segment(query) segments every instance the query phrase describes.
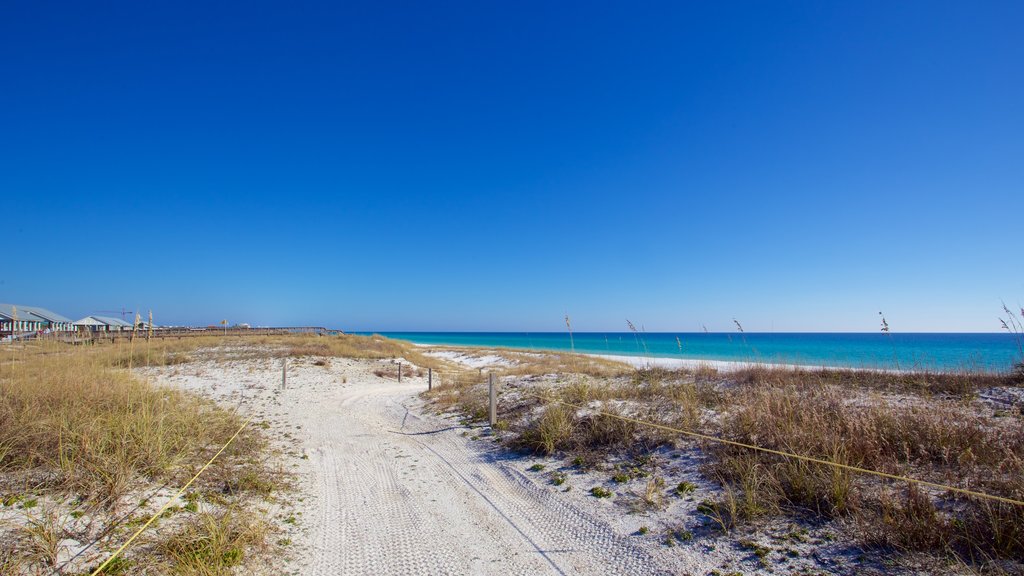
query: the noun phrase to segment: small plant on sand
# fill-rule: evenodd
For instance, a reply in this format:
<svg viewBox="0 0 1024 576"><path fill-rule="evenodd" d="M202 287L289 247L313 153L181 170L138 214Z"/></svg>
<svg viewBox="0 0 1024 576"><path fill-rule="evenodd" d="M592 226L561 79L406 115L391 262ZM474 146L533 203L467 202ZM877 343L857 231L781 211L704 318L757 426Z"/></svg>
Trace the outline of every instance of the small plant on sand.
<svg viewBox="0 0 1024 576"><path fill-rule="evenodd" d="M537 472L542 471L545 469L545 465L540 463L536 463L529 467L527 471Z"/></svg>
<svg viewBox="0 0 1024 576"><path fill-rule="evenodd" d="M567 475L563 472L559 471L553 471L550 475L551 480L552 484L556 486L560 486L565 483L567 479Z"/></svg>
<svg viewBox="0 0 1024 576"><path fill-rule="evenodd" d="M693 533L681 527L679 528L669 529L666 534L666 543L672 540L672 546L677 542L686 542L693 539Z"/></svg>
<svg viewBox="0 0 1024 576"><path fill-rule="evenodd" d="M739 542L741 548L752 552L758 558L760 563L766 567L768 563L767 560L770 553L772 550L749 539L744 539Z"/></svg>
<svg viewBox="0 0 1024 576"><path fill-rule="evenodd" d="M735 524L736 512L736 504L735 494L726 486L725 496L721 502L714 502L706 499L698 505L697 510L720 528L722 532L728 533Z"/></svg>
<svg viewBox="0 0 1024 576"><path fill-rule="evenodd" d="M600 486L597 486L590 489L591 495L597 498L610 498L613 494L611 491L607 489Z"/></svg>
<svg viewBox="0 0 1024 576"><path fill-rule="evenodd" d="M34 516L29 518L28 525L22 528L23 533L27 535L27 545L30 556L43 566L51 569L56 567L61 550L65 546L61 543L65 537L64 521L56 510L43 510L38 517Z"/></svg>
<svg viewBox="0 0 1024 576"><path fill-rule="evenodd" d="M663 507L665 502L665 496L664 491L665 483L664 479L658 476L653 476L647 482L643 498L643 502L650 508L658 509Z"/></svg>
<svg viewBox="0 0 1024 576"><path fill-rule="evenodd" d="M696 490L697 486L691 482L683 481L678 484L675 489L675 494L682 496L687 495L692 493Z"/></svg>

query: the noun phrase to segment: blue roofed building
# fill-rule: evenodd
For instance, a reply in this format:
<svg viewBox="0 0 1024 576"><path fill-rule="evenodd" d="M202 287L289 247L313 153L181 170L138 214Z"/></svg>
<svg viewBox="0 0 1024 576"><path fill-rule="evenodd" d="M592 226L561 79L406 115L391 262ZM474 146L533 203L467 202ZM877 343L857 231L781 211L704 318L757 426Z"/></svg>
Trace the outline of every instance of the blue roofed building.
<svg viewBox="0 0 1024 576"><path fill-rule="evenodd" d="M36 332L71 332L76 330L74 323L68 318L44 308L33 306L6 304L0 304L0 337Z"/></svg>
<svg viewBox="0 0 1024 576"><path fill-rule="evenodd" d="M117 332L121 331L132 330L133 326L132 323L118 318L105 316L91 315L74 322L74 325L80 330L87 330L91 332Z"/></svg>

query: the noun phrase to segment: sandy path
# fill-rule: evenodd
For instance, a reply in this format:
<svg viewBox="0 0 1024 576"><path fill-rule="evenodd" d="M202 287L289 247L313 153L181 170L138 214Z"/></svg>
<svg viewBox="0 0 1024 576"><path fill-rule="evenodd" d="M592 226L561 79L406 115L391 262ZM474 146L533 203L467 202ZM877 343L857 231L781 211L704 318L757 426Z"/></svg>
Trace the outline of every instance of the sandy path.
<svg viewBox="0 0 1024 576"><path fill-rule="evenodd" d="M648 556L595 520L561 502L547 490L537 488L516 469L503 465L495 454L475 449L451 421L422 415L415 394L425 388L421 379L396 383L374 377L368 382L360 382L324 395L304 413L310 462L313 466L319 504L312 532L312 557L305 574L558 574L615 572L622 573L653 573Z"/></svg>
<svg viewBox="0 0 1024 576"><path fill-rule="evenodd" d="M161 378L192 389L200 389L226 400L244 395L247 409L260 411L275 429L290 429L305 456L297 467L307 494L301 505L303 531L294 537L300 574L586 574L609 573L650 574L672 573L627 535L618 533L603 521L570 503L549 487L536 484L507 462L487 439L472 441L454 421L423 413L417 394L426 388L425 378L404 379L402 384L372 375L378 363L335 359L329 368L299 361L289 369L288 388L280 392L280 364L265 359L232 362L206 362L193 375L185 371Z"/></svg>

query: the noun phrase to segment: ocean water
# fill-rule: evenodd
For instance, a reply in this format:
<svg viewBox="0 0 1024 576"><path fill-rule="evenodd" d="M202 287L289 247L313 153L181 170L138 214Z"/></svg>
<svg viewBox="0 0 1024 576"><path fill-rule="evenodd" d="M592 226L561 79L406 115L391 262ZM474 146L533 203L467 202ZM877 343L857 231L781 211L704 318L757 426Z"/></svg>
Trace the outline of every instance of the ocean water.
<svg viewBox="0 0 1024 576"><path fill-rule="evenodd" d="M986 333L894 333L889 336L879 333L679 333L585 332L573 334L572 344L576 352L674 358L794 364L817 366L895 369L961 370L1005 371L1021 358L1017 343L1011 334ZM423 344L498 347L532 350L568 351L571 347L569 333L459 332L382 332L384 336Z"/></svg>

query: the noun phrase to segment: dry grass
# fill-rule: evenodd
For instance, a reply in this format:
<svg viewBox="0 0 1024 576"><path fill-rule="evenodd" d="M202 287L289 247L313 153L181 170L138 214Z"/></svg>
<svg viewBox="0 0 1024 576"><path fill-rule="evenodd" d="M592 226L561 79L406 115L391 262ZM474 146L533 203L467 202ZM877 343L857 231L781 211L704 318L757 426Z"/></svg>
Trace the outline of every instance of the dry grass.
<svg viewBox="0 0 1024 576"><path fill-rule="evenodd" d="M560 449L566 449L575 431L575 416L571 413L569 408L557 403L551 403L544 407L542 413L533 425L526 429L518 436L516 444L534 452L545 454L551 454Z"/></svg>
<svg viewBox="0 0 1024 576"><path fill-rule="evenodd" d="M422 353L422 349L406 342L390 339L377 335L369 336L341 334L330 336L320 336L313 334L294 334L273 336L226 336L209 335L186 337L178 339L154 339L149 343L140 337L131 348L127 342L119 342L115 344L99 343L91 347L103 351L113 366L124 367L160 366L190 362L198 353L219 355L228 358L246 358L266 355L268 348L279 356L302 357L309 356L318 357L322 360L337 357L365 359L403 359L422 368L442 368L447 366L443 362Z"/></svg>
<svg viewBox="0 0 1024 576"><path fill-rule="evenodd" d="M471 421L485 421L488 415L488 385L483 377L475 371L448 368L434 372L434 379L433 390L427 394L435 410L439 412L456 411L466 415Z"/></svg>
<svg viewBox="0 0 1024 576"><path fill-rule="evenodd" d="M112 503L122 496L139 478L159 482L180 478L189 468L209 456L240 426L241 418L194 396L168 389L158 389L136 379L124 371L110 369L123 358L107 349L28 350L19 361L0 366L0 467L5 491L26 489L29 483L78 495L91 502ZM262 444L255 432L243 433L230 449L231 456L248 457L258 452Z"/></svg>
<svg viewBox="0 0 1024 576"><path fill-rule="evenodd" d="M933 399L925 403L894 404L881 399L868 403L849 402L849 390L833 387L786 387L751 387L738 392L723 423L722 434L731 439L775 449L1018 499L1024 498L1024 420L988 417L963 403ZM735 513L735 522L782 509L796 513L809 511L828 516L850 515L861 525L865 543L915 550L950 550L965 558L1008 557L1024 561L1024 511L1022 507L912 488L832 468L729 446L718 446L710 471L742 499Z"/></svg>
<svg viewBox="0 0 1024 576"><path fill-rule="evenodd" d="M552 374L566 374L571 373L577 376L611 377L623 374L630 370L629 366L619 362L589 355L560 352L546 352L542 354L498 348L500 349L488 349L480 354L496 355L509 361L512 365L493 368L494 372L502 376L514 376Z"/></svg>
<svg viewBox="0 0 1024 576"><path fill-rule="evenodd" d="M378 335L368 336L343 334L334 336L296 335L292 336L266 337L255 339L253 343L265 345L284 346L290 356L313 356L373 359L403 359L422 368L441 368L445 365L439 360L423 354L420 348L405 342L389 339Z"/></svg>
<svg viewBox="0 0 1024 576"><path fill-rule="evenodd" d="M419 365L435 368L433 390L427 395L436 411L443 412L455 410L467 415L473 421L485 421L488 413L487 389L487 374L493 373L500 382L525 376L574 373L570 386L575 387L579 396L591 398L601 395L601 389L590 385L594 378L608 378L626 373L630 369L626 365L605 359L579 354L553 352L540 354L500 348L472 349L437 347L429 350L456 350L470 357L496 356L508 361L507 365L493 366L484 370L474 369L426 356L432 363Z"/></svg>
<svg viewBox="0 0 1024 576"><path fill-rule="evenodd" d="M3 347L0 359L0 499L6 502L35 501L56 503L28 517L29 523L0 538L0 565L4 574L53 570L62 540L69 536L64 526L71 510L55 504L72 502L77 511L85 510L102 525L137 504L141 496L162 485L175 486L185 481L229 439L243 422L239 416L191 394L153 386L118 368L128 364L128 346L108 345L74 347L52 342L42 342L20 347ZM228 503L249 494L265 497L280 488L286 479L264 462L266 443L256 428L247 428L200 478L195 490L215 495L220 503ZM169 364L202 342L158 342L148 351L150 364ZM146 349L140 350L137 342L133 360L136 367L145 363Z"/></svg>
<svg viewBox="0 0 1024 576"><path fill-rule="evenodd" d="M198 514L182 527L157 545L157 551L172 561L170 573L191 576L221 576L235 573L235 567L241 565L247 555L266 546L267 527L265 523L254 520L245 510L229 508L215 513L208 512Z"/></svg>
<svg viewBox="0 0 1024 576"><path fill-rule="evenodd" d="M718 498L701 506L705 514L724 529L778 515L836 519L865 545L905 551L926 551L980 568L995 559L1024 563L1024 507L976 499L936 490L921 490L873 476L726 445L691 441L682 436L614 418L616 414L807 456L1024 500L1024 418L1016 412L1005 414L974 401L979 390L1014 384L1013 375L984 373L898 373L839 370L806 370L760 366L722 374L708 368L682 370L646 369L597 378L565 373L553 380L520 379L512 384L515 394L501 405L500 417L511 423L509 445L535 453L610 458L647 452L664 443L700 449L710 456L704 472L721 486ZM466 386L459 393L485 397L485 389Z"/></svg>
<svg viewBox="0 0 1024 576"><path fill-rule="evenodd" d="M951 372L889 372L885 371L789 368L769 365L755 365L729 373L729 378L737 384L779 387L784 386L794 386L805 388L836 386L845 389L870 390L881 392L926 395L970 396L980 389L1014 384L1007 374L978 371L963 370Z"/></svg>

